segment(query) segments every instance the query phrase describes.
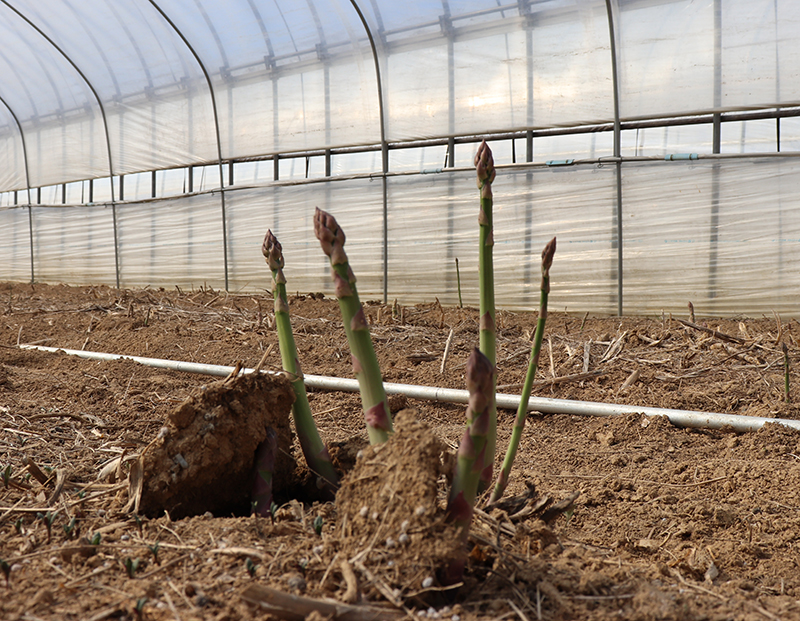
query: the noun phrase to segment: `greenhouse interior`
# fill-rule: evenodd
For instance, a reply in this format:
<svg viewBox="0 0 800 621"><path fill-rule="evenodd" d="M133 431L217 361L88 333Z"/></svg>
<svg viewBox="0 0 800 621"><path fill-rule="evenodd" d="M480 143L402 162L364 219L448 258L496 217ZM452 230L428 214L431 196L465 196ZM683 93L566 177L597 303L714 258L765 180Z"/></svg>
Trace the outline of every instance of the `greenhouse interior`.
<svg viewBox="0 0 800 621"><path fill-rule="evenodd" d="M347 234L347 249L363 299L411 303L478 304L478 196L473 159L481 140L490 144L498 170L494 186L494 262L497 305L507 309L533 309L537 305L541 250L554 235L559 243L551 274L550 307L557 311L636 315L686 312L689 301L699 313L718 316L796 314L800 269L800 2L782 0L307 0L0 0L0 280L123 287L212 288L236 293L265 291L272 283L260 247L269 228L283 245L289 291L333 293L328 264L313 233L314 207L333 213Z"/></svg>

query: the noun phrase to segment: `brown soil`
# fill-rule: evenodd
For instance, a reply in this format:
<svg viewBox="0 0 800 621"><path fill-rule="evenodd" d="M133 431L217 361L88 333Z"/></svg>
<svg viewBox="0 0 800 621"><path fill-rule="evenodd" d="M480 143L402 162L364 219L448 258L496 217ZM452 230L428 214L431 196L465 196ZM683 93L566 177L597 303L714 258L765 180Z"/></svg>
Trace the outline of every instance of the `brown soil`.
<svg viewBox="0 0 800 621"><path fill-rule="evenodd" d="M507 493L519 502L477 513L470 536L469 558L462 588L446 589L437 582L437 567L451 552L450 534L441 525L449 462L464 427L464 406L393 397L392 410L411 409L398 418L398 433L386 447L367 448L359 397L352 393L312 391L309 396L321 433L338 465L348 471L336 503L313 501L302 472L287 473L274 519L246 516L236 502L204 508L202 497L241 496L224 481L192 494L193 516L179 519L180 509L136 518L123 510L130 501L127 476L148 444L168 441L180 426L206 425L211 411L229 420L258 406L249 387L234 406L224 390L215 403L199 405L197 421L176 417L186 399L195 399L220 379L143 366L124 360L104 362L16 348L21 343L227 365L255 367L267 351L265 368L279 370L280 360L268 296L232 295L206 289L192 292L7 284L0 285L0 468L5 476L0 481L0 557L8 566L8 584L0 574L0 619L137 619L165 620L269 618L246 599L255 584L315 599L327 598L379 610L377 618L397 618L390 610L422 618L461 619L800 619L800 432L773 423L756 432L680 429L663 419L631 414L615 418L531 414ZM799 419L800 407L785 401L782 341L789 346L792 388L798 384L797 322L776 317L696 320L731 339L683 326L674 318L596 318L550 313L536 396ZM478 318L474 309L442 308L436 303L403 308L369 302L366 307L385 381L463 389L464 360L477 342ZM350 358L335 301L315 295L290 300L302 368L308 374L351 377ZM498 313L498 391L518 394L527 365L535 314ZM146 469L149 482L186 471L171 449ZM179 449L187 465L213 454L199 431L189 435L197 445ZM498 462L507 444L514 413L499 411ZM451 328L454 338L444 374L440 374L442 352ZM260 401L286 412L271 387ZM560 512L541 512L576 493L580 495ZM235 444L247 456L258 432ZM635 370L640 374L630 388L621 387ZM303 462L295 439L292 456Z"/></svg>

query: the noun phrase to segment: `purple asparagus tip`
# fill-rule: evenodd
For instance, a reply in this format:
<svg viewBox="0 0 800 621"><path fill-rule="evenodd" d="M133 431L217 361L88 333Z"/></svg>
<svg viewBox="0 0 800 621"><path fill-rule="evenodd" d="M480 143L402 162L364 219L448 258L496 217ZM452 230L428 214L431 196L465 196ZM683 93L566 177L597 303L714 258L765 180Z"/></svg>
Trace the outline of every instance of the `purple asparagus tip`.
<svg viewBox="0 0 800 621"><path fill-rule="evenodd" d="M477 175L477 181L478 187L481 191L481 198L492 198L492 194L491 185L496 176L492 153L487 143L484 140L479 147L474 159Z"/></svg>
<svg viewBox="0 0 800 621"><path fill-rule="evenodd" d="M336 265L343 264L348 262L344 247L346 239L345 235L332 215L315 207L315 213L313 218L315 235L320 242L323 252L331 259L331 265Z"/></svg>

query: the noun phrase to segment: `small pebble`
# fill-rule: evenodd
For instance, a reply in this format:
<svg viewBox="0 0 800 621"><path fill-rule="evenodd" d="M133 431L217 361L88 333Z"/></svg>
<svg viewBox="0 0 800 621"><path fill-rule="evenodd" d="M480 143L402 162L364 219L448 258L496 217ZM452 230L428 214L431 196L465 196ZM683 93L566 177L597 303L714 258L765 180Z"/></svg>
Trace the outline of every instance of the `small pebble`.
<svg viewBox="0 0 800 621"><path fill-rule="evenodd" d="M181 468L186 469L190 466L189 465L185 458L179 453L173 457L173 462L180 466Z"/></svg>
<svg viewBox="0 0 800 621"><path fill-rule="evenodd" d="M364 506L360 509L359 514L362 518L366 518L369 512L368 506Z"/></svg>
<svg viewBox="0 0 800 621"><path fill-rule="evenodd" d="M321 554L324 550L324 545L316 545L312 550L313 554L317 555L321 555Z"/></svg>
<svg viewBox="0 0 800 621"><path fill-rule="evenodd" d="M122 541L126 541L130 540L130 534L129 536L126 532L125 534L121 535L120 540Z"/></svg>
<svg viewBox="0 0 800 621"><path fill-rule="evenodd" d="M461 621L461 619L460 615L456 614L453 614L451 618L451 621Z"/></svg>
<svg viewBox="0 0 800 621"><path fill-rule="evenodd" d="M287 578L287 586L291 589L302 593L306 590L307 584L304 578L297 574L293 574Z"/></svg>
<svg viewBox="0 0 800 621"><path fill-rule="evenodd" d="M372 517L373 520L377 521L379 517L379 516L378 512L373 512Z"/></svg>
<svg viewBox="0 0 800 621"><path fill-rule="evenodd" d="M385 544L387 548L391 548L395 547L396 543L394 539L390 537L388 537L385 542Z"/></svg>
<svg viewBox="0 0 800 621"><path fill-rule="evenodd" d="M387 567L391 568L394 567L395 563L394 560L390 560L388 561L387 562Z"/></svg>
<svg viewBox="0 0 800 621"><path fill-rule="evenodd" d="M206 511L203 515L203 518L210 519L214 518L213 513L209 512L211 511Z"/></svg>
<svg viewBox="0 0 800 621"><path fill-rule="evenodd" d="M99 517L103 517L106 515L106 511L103 509L99 509L97 512L97 513Z"/></svg>
<svg viewBox="0 0 800 621"><path fill-rule="evenodd" d="M424 506L418 506L415 510L415 515L419 517L423 516L425 514L426 510Z"/></svg>
<svg viewBox="0 0 800 621"><path fill-rule="evenodd" d="M432 587L434 583L434 579L432 577L428 576L428 577L424 578L422 582L422 588L426 589Z"/></svg>
<svg viewBox="0 0 800 621"><path fill-rule="evenodd" d="M433 607L429 607L427 611L428 617L431 618L439 618L439 613Z"/></svg>
<svg viewBox="0 0 800 621"><path fill-rule="evenodd" d="M405 545L409 543L410 539L410 538L407 534L403 533L398 537L398 541L401 545Z"/></svg>
<svg viewBox="0 0 800 621"><path fill-rule="evenodd" d="M401 531L405 533L409 527L411 525L410 524L409 520L404 520L401 524Z"/></svg>

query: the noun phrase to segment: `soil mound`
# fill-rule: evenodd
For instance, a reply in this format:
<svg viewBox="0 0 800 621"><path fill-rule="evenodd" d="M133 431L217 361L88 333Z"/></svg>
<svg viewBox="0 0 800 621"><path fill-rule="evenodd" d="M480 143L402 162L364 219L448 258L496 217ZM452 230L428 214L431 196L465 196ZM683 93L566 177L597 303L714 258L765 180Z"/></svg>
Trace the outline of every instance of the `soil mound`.
<svg viewBox="0 0 800 621"><path fill-rule="evenodd" d="M407 598L435 586L436 574L446 559L452 559L462 545L454 528L444 524L445 511L439 496L439 480L444 468L446 447L425 423L419 420L417 410L406 409L398 413L395 420L396 430L387 443L367 447L361 452L354 468L343 481L336 500L341 543L349 558L355 560L376 578L371 583L387 585L396 599Z"/></svg>
<svg viewBox="0 0 800 621"><path fill-rule="evenodd" d="M143 482L140 510L153 518L167 511L173 519L210 512L215 515L249 514L250 493L252 488L254 457L257 446L266 438L268 425L277 432L278 452L275 475L275 493L279 493L293 478L295 463L291 456L292 436L290 426L291 408L294 398L290 383L284 378L260 374L248 374L203 386L169 414L167 424L142 454Z"/></svg>

